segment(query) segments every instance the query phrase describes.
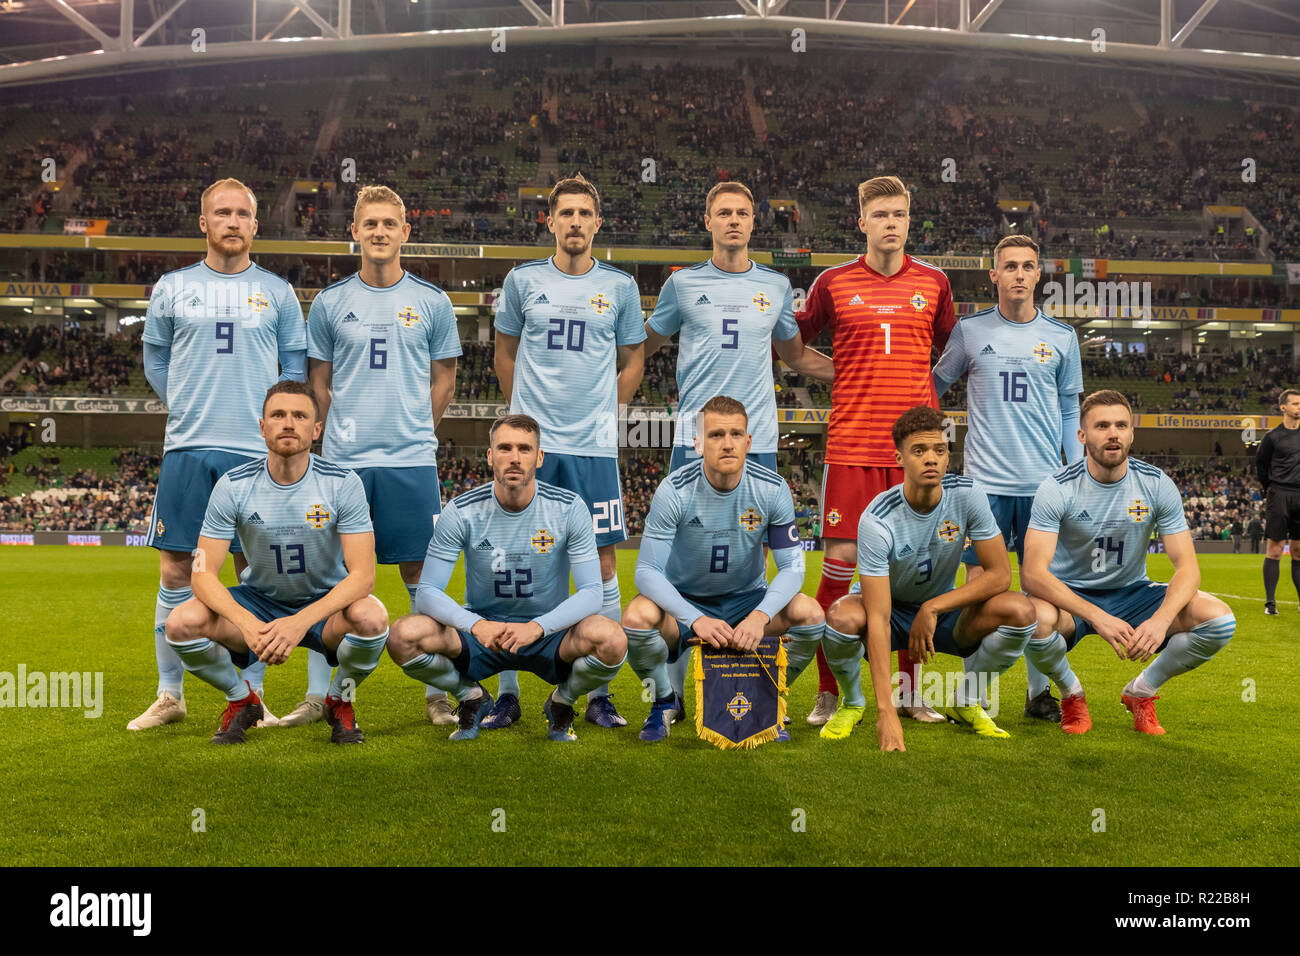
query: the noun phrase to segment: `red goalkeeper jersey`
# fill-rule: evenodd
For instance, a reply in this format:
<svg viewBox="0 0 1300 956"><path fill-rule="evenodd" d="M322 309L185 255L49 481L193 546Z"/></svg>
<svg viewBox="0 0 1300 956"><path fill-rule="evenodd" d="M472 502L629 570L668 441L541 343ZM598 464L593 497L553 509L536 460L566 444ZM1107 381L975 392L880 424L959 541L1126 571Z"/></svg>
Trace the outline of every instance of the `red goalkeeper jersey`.
<svg viewBox="0 0 1300 956"><path fill-rule="evenodd" d="M835 371L826 458L828 464L897 468L890 429L905 410L922 404L939 408L931 377L932 349L941 352L956 322L950 284L941 270L905 254L903 268L888 278L868 267L863 256L819 274L797 319L804 342L811 344L824 327L831 330Z"/></svg>

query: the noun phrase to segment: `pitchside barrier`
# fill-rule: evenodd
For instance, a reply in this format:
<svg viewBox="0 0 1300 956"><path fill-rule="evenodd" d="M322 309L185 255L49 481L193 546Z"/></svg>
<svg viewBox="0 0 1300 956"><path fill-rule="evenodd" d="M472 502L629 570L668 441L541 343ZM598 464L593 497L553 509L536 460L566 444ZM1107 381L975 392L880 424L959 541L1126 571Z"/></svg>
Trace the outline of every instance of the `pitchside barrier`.
<svg viewBox="0 0 1300 956"><path fill-rule="evenodd" d="M147 546L145 533L111 531L68 531L0 532L0 546L49 545L92 546L118 546L141 547ZM1194 545L1197 553L1232 553L1232 540L1195 540ZM616 546L627 549L639 549L640 536L634 536ZM807 540L803 542L806 551L822 551L821 543ZM1248 538L1243 540L1241 553L1250 553L1250 543ZM1150 553L1163 552L1162 546L1157 541L1149 549Z"/></svg>

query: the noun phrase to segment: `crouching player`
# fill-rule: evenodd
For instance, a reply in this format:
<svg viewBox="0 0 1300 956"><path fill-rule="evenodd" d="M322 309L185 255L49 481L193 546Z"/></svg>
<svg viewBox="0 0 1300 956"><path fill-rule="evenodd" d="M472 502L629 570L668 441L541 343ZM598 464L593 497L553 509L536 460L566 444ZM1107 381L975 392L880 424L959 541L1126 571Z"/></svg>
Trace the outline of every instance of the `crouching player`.
<svg viewBox="0 0 1300 956"><path fill-rule="evenodd" d="M1171 678L1200 666L1225 647L1235 630L1235 617L1224 602L1199 590L1200 573L1179 490L1161 469L1128 456L1134 437L1130 404L1119 391L1101 390L1084 398L1079 438L1085 446L1085 458L1042 480L1035 497L1025 544L1024 586L1033 596L1040 624L1026 652L1037 668L1056 683L1062 695L1062 731L1080 734L1092 728L1083 690L1068 661L1067 652L1085 634L1098 634L1111 645L1121 660L1152 662L1122 690L1121 701L1134 716L1135 730L1149 734L1165 734L1154 711L1157 690ZM1146 571L1146 549L1154 526L1176 571L1168 584L1149 581Z"/></svg>
<svg viewBox="0 0 1300 956"><path fill-rule="evenodd" d="M452 500L436 521L414 603L417 612L395 621L388 643L389 654L410 677L455 695L459 728L450 735L453 740L474 739L494 701L477 682L504 670L529 670L556 687L544 705L551 741L573 741L573 701L615 677L627 654L622 628L600 614L603 592L598 553L590 512L579 495L535 479L542 457L539 425L531 416L516 414L497 419L490 431L487 458L495 479ZM445 592L458 557L465 555L466 606L462 607ZM577 590L569 596L570 572Z"/></svg>
<svg viewBox="0 0 1300 956"><path fill-rule="evenodd" d="M1026 596L1010 591L1010 566L1005 545L985 495L969 478L946 474L949 457L941 413L923 405L902 413L891 430L904 483L876 496L861 515L857 541L862 595L847 595L834 603L827 616L824 652L841 688L841 705L821 731L823 738L845 738L863 717L866 703L860 677L864 645L877 706L877 734L882 751L904 750L902 730L892 699L889 665L892 650L909 650L913 658L928 662L938 651L963 657L966 674L944 714L985 737L1008 737L980 705L981 692L1021 656L1037 624L1033 607ZM953 584L967 535L983 573L956 589Z"/></svg>
<svg viewBox="0 0 1300 956"><path fill-rule="evenodd" d="M246 731L264 714L259 698L236 671L259 659L270 665L283 664L297 645L321 652L337 670L323 703L334 743L362 743L352 704L356 686L376 668L388 636L388 615L382 603L373 596L375 553L372 527L362 482L354 472L328 463L309 451L322 429L315 397L307 384L284 380L267 390L260 427L269 455L223 474L212 491L200 534L193 578L194 597L173 610L165 622L166 637L188 671L225 693L228 703L213 744L243 743ZM232 535L237 535L249 564L238 586L227 589L218 578Z"/></svg>
<svg viewBox="0 0 1300 956"><path fill-rule="evenodd" d="M746 458L752 441L743 404L720 395L705 403L696 417L695 449L703 457L668 474L653 496L638 557L635 581L639 593L623 613L630 665L640 679L653 681L655 698L639 738L651 742L666 739L675 713L685 705L672 690L667 666L686 650L686 642L694 635L712 646L754 651L764 635L789 634L787 684L791 684L816 653L824 627L824 616L815 599L801 593L804 577L804 557L789 487L777 473ZM764 543L770 544L779 573L768 586Z"/></svg>

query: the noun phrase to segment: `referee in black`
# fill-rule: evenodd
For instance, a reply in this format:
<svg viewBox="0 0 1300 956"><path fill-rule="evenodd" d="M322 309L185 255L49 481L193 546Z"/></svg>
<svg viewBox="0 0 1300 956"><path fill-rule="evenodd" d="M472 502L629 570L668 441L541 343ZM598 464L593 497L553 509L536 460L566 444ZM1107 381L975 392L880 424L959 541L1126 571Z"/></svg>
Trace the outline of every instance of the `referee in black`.
<svg viewBox="0 0 1300 956"><path fill-rule="evenodd" d="M1269 431L1259 444L1256 457L1256 472L1266 497L1266 517L1265 526L1266 548L1263 573L1266 600L1265 614L1277 615L1275 593L1280 571L1280 562L1284 540L1290 539L1290 565L1292 579L1300 596L1300 389L1286 389L1280 394L1279 407L1283 415L1283 423Z"/></svg>

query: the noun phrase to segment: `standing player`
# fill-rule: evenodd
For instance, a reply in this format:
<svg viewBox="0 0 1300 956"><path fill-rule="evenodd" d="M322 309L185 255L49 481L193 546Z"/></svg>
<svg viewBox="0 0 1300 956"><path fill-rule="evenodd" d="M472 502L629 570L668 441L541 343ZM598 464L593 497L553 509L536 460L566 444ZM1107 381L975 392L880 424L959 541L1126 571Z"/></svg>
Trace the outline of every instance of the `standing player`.
<svg viewBox="0 0 1300 956"><path fill-rule="evenodd" d="M1087 457L1042 480L1035 498L1026 541L1022 578L1038 612L1039 626L1026 651L1061 690L1062 731L1079 735L1092 728L1084 692L1068 661L1067 652L1085 634L1097 633L1113 647L1121 660L1153 661L1122 690L1121 701L1133 715L1136 731L1164 735L1155 713L1156 692L1167 680L1201 665L1225 646L1235 630L1235 617L1224 602L1199 590L1200 572L1178 489L1163 470L1128 456L1134 438L1130 405L1120 391L1102 390L1087 396L1082 403L1080 436ZM1155 528L1176 571L1168 584L1149 581L1146 571L1147 544Z"/></svg>
<svg viewBox="0 0 1300 956"><path fill-rule="evenodd" d="M621 603L615 561L615 545L626 539L618 463L618 413L634 396L644 371L644 333L639 291L632 276L597 260L591 254L592 241L601 224L599 193L581 174L557 183L549 195L548 227L556 239L555 255L513 267L505 280L496 317L495 371L513 414L529 414L541 424L541 445L546 454L540 465L539 480L577 493L590 508L599 551L603 589L601 613L617 624L621 621ZM520 715L517 674L504 670L499 683L499 700L483 726L492 729L510 726ZM584 717L601 727L626 725L611 701L607 684L593 689Z"/></svg>
<svg viewBox="0 0 1300 956"><path fill-rule="evenodd" d="M623 631L601 613L600 563L589 509L577 494L537 480L538 467L544 463L538 422L523 414L499 418L490 430L488 460L495 479L450 501L436 524L416 599L417 612L394 623L388 654L413 678L456 694L460 728L450 735L453 740L474 739L493 699L477 682L507 668L526 669L557 686L544 705L551 741L576 741L572 727L575 699L615 677L627 655ZM465 607L445 593L454 567L461 553L465 561ZM569 595L570 572L577 592Z"/></svg>
<svg viewBox="0 0 1300 956"><path fill-rule="evenodd" d="M1046 315L1034 305L1034 292L1041 273L1038 245L1030 237L1012 234L996 245L990 277L997 290L998 305L959 320L933 372L936 394L941 397L956 380L969 371L967 390L968 422L963 471L984 490L1008 549L1015 548L1019 568L1024 566L1024 541L1035 492L1042 479L1060 469L1063 450L1067 465L1083 458L1083 447L1077 440L1082 373L1077 337L1073 328ZM1060 722L1060 706L1050 692L1049 682L1026 657L1028 684L1025 715ZM973 546L962 555L969 580L981 573Z"/></svg>
<svg viewBox="0 0 1300 956"><path fill-rule="evenodd" d="M1300 596L1300 389L1285 389L1278 400L1283 416L1282 424L1268 432L1260 442L1256 456L1256 472L1266 496L1266 516L1265 525L1266 549L1263 570L1266 601L1265 614L1277 615L1275 595L1284 540L1290 538L1290 566L1292 580Z"/></svg>
<svg viewBox="0 0 1300 956"><path fill-rule="evenodd" d="M813 658L821 640L825 616L814 600L803 594L804 558L789 487L776 472L748 458L752 441L744 406L732 398L716 395L697 412L694 442L701 458L672 472L659 484L651 503L637 563L636 582L640 594L630 602L623 616L630 664L640 680L653 680L655 699L639 738L649 742L665 740L680 704L668 676L668 664L681 657L692 634L713 646L755 651L763 636L789 633L787 683L792 682ZM766 577L765 543L770 545L779 572L769 586Z"/></svg>
<svg viewBox="0 0 1300 956"><path fill-rule="evenodd" d="M200 535L193 581L195 596L171 612L165 626L167 639L188 670L225 693L228 703L213 744L244 743L245 731L257 722L263 710L258 693L234 670L255 658L270 664L282 664L299 644L318 651L339 668L323 705L334 743L362 743L352 704L356 686L377 667L388 637L388 616L383 604L373 595L375 557L372 527L359 477L311 454L310 448L322 429L312 390L301 382L282 382L268 389L260 425L268 455L227 472L219 479L208 502ZM227 589L217 577L232 534L237 534L250 564L239 585Z"/></svg>
<svg viewBox="0 0 1300 956"><path fill-rule="evenodd" d="M654 312L645 326L647 358L680 331L677 367L678 409L670 472L699 457L693 441L696 416L709 398L721 395L739 400L753 424L753 444L748 459L776 472L778 433L771 356L772 347L787 365L799 372L829 382L834 376L830 358L805 346L794 317L792 288L784 275L750 260L748 246L754 223L754 205L751 190L737 181L717 183L706 196L705 228L711 233L713 252L709 260L670 274L658 298ZM682 696L689 651L675 658L669 676L677 695Z"/></svg>
<svg viewBox="0 0 1300 956"><path fill-rule="evenodd" d="M846 697L820 735L829 739L845 739L863 716L866 702L859 682L864 645L877 708L877 733L881 751L904 750L902 730L891 696L889 652L907 647L916 659L929 661L937 651L963 657L966 673L944 713L982 736L1003 738L1011 736L996 726L980 704L981 692L1020 657L1036 626L1034 608L1024 595L1009 591L1010 569L1006 548L983 491L969 478L945 474L949 456L941 412L921 405L902 414L892 428L896 460L905 475L902 485L877 494L862 513L858 528L858 568L863 593L839 598L828 614L824 646ZM953 585L965 538L970 537L984 573L954 589Z"/></svg>
<svg viewBox="0 0 1300 956"><path fill-rule="evenodd" d="M351 230L361 252L360 271L322 290L311 305L308 322L310 382L326 421L322 453L328 461L356 470L364 485L373 520L378 563L396 564L413 603L435 517L441 511L435 429L452 397L460 348L454 311L445 292L402 269L400 251L410 232L402 199L388 187L370 186L358 191ZM315 653L310 657L308 698L284 721L289 726L317 719L329 670ZM426 713L434 724L455 723L446 695L431 687L427 688Z"/></svg>
<svg viewBox="0 0 1300 956"><path fill-rule="evenodd" d="M823 328L832 330L835 370L823 483L825 558L816 600L825 610L848 591L853 576L856 545L854 534L866 503L904 478L897 464L890 430L902 412L919 404L939 408L930 374L932 350L942 351L956 320L949 283L942 271L904 253L910 218L910 193L896 176L870 178L859 186L860 228L868 238L866 254L820 273L797 320L805 342L812 343ZM819 652L819 694L808 722L823 725L835 711L837 684L823 653ZM906 650L899 651L899 670L909 676L914 698L904 708L914 719L937 723L943 717L923 705L915 691L919 684L919 668L914 668Z"/></svg>
<svg viewBox="0 0 1300 956"><path fill-rule="evenodd" d="M148 544L160 551L160 581L155 610L154 643L159 676L158 697L146 711L128 724L130 731L150 728L184 719L183 664L166 640L164 624L171 611L192 598L191 567L208 496L223 473L262 455L266 447L255 429L266 390L278 380L305 380L306 335L301 308L289 282L250 262L249 250L258 227L255 196L235 178L213 182L202 194L199 227L206 237L207 253L202 261L164 275L151 292L143 337L144 365L149 383L168 406L164 453L148 534ZM257 664L248 676L260 691L265 666ZM232 541L236 571L241 574L248 563Z"/></svg>

